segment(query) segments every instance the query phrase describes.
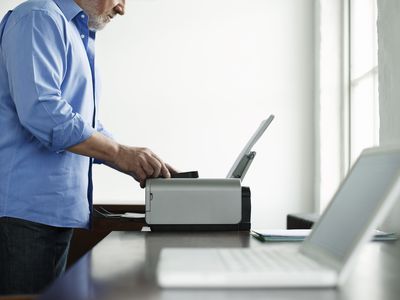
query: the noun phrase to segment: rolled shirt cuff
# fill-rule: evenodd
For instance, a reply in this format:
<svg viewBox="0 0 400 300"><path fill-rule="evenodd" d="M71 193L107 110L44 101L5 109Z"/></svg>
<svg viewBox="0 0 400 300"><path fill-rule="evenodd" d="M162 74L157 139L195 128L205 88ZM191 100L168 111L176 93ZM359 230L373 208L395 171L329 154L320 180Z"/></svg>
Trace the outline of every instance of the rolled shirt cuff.
<svg viewBox="0 0 400 300"><path fill-rule="evenodd" d="M79 114L75 114L73 118L68 121L61 124L53 128L52 133L52 142L50 146L50 150L57 152L61 152L70 147L79 144L89 138L96 130L91 126L83 120L83 119Z"/></svg>

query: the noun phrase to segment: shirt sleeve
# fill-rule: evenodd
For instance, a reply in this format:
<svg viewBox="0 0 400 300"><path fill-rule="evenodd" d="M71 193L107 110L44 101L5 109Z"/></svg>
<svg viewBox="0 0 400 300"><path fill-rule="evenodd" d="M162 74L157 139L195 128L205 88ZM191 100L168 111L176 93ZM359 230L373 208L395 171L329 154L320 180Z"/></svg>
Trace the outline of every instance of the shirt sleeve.
<svg viewBox="0 0 400 300"><path fill-rule="evenodd" d="M3 42L3 50L9 77L10 90L20 122L23 126L43 144L52 151L58 152L82 142L91 136L96 131L90 124L84 120L80 114L74 112L67 99L63 98L61 89L67 64L66 60L67 54L66 44L61 22L54 16L45 11L32 11L10 27L5 34Z"/></svg>

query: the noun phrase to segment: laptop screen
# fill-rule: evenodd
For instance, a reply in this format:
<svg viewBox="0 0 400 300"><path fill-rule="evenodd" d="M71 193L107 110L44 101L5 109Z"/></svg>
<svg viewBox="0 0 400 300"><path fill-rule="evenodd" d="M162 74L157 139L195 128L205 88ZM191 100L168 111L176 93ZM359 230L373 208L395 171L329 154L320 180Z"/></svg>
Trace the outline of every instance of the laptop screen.
<svg viewBox="0 0 400 300"><path fill-rule="evenodd" d="M383 151L371 149L363 152L338 190L333 198L331 203L315 227L306 243L320 247L321 248L339 261L345 263L347 259L369 226L384 200L386 195L393 183L397 178L400 168L400 149Z"/></svg>

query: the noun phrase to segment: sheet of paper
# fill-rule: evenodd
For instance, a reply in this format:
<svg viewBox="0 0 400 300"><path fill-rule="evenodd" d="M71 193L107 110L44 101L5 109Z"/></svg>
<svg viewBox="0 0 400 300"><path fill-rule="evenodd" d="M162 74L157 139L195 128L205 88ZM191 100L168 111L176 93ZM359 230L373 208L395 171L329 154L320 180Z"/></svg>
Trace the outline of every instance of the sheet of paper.
<svg viewBox="0 0 400 300"><path fill-rule="evenodd" d="M256 229L251 231L252 235L258 239L263 241L280 242L303 241L310 233L312 229L293 229L289 230L281 229ZM399 237L394 233L387 233L379 230L375 230L375 232L373 240L395 240Z"/></svg>

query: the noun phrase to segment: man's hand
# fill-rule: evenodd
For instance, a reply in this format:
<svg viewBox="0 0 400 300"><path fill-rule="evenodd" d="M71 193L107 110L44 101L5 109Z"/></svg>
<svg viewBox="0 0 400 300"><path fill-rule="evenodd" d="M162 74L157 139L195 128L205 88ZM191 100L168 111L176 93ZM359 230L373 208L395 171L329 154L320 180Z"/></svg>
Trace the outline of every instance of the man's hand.
<svg viewBox="0 0 400 300"><path fill-rule="evenodd" d="M150 150L146 148L132 147L121 145L120 144L118 153L114 162L106 163L110 166L120 171L130 175L136 179L139 182L141 187L144 188L145 186L145 182L147 178L155 178L159 177L170 178L172 173L176 172L172 167L165 163L155 154Z"/></svg>
<svg viewBox="0 0 400 300"><path fill-rule="evenodd" d="M74 153L92 157L105 162L105 164L115 169L131 176L140 183L141 188L145 187L146 178L156 178L161 176L166 178L170 178L172 173L176 173L176 170L164 162L155 154L150 150L146 148L131 147L119 144L105 136L97 132L96 132L87 140L77 145L75 145L67 149L69 151Z"/></svg>

